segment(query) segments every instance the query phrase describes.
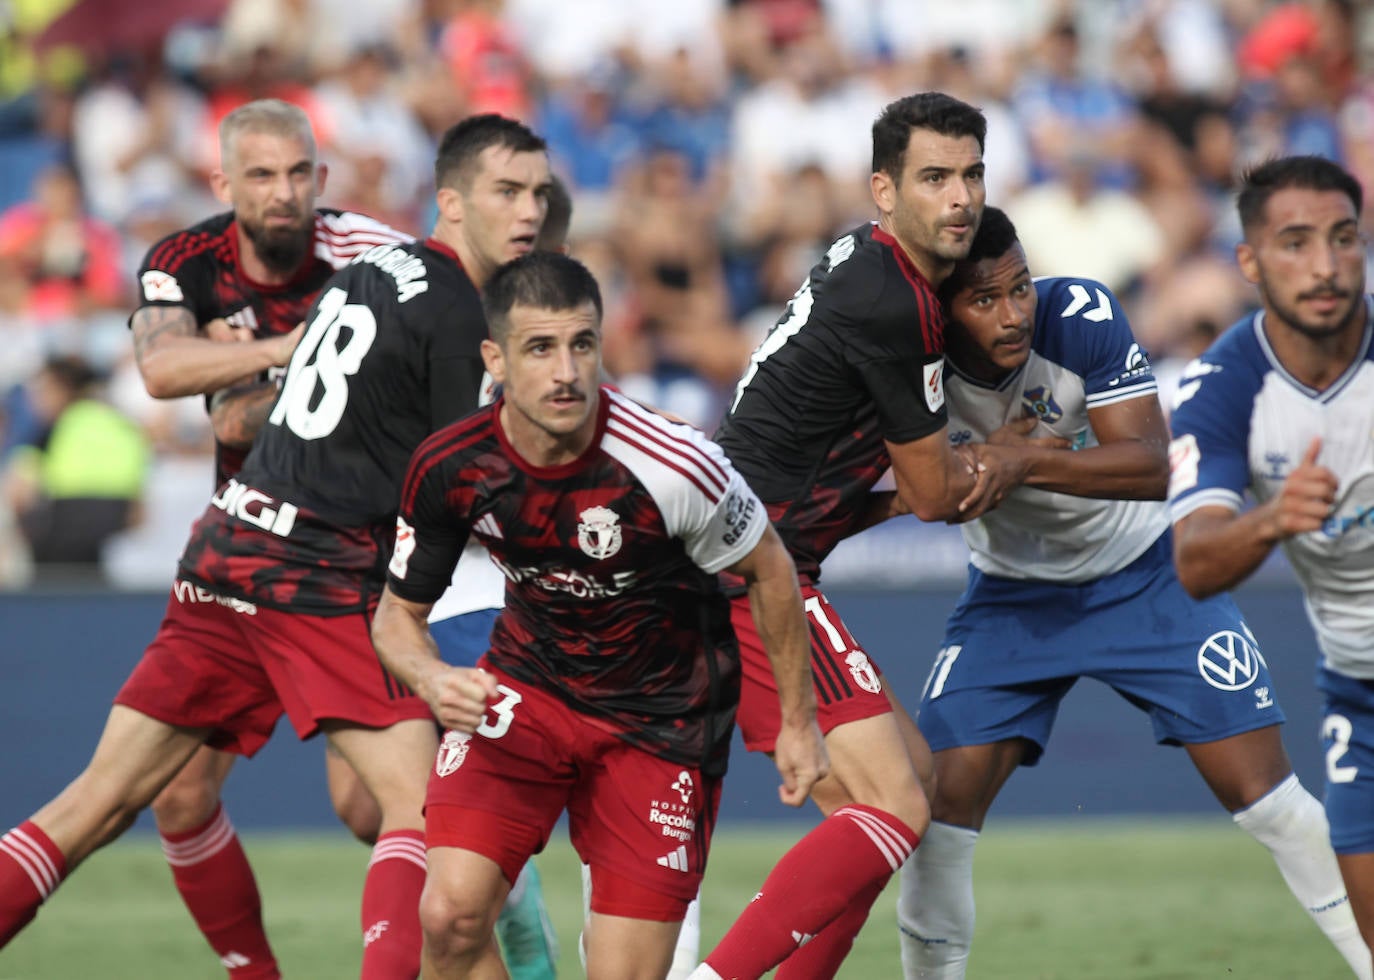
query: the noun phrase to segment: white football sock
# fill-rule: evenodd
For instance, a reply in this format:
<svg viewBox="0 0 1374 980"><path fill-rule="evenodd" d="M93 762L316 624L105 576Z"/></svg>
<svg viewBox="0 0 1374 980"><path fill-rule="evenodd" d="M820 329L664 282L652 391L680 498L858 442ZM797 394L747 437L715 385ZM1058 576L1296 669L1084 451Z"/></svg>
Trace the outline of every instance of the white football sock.
<svg viewBox="0 0 1374 980"><path fill-rule="evenodd" d="M900 869L897 910L903 969L906 980L960 980L964 977L974 928L975 914L972 873L974 848L979 835L978 831L932 821L918 848Z"/></svg>
<svg viewBox="0 0 1374 980"><path fill-rule="evenodd" d="M1324 933L1350 965L1360 980L1374 980L1370 954L1361 937L1355 922L1329 838L1329 828L1322 804L1302 787L1296 775L1292 774L1252 805L1232 815L1236 823L1269 850L1290 890Z"/></svg>

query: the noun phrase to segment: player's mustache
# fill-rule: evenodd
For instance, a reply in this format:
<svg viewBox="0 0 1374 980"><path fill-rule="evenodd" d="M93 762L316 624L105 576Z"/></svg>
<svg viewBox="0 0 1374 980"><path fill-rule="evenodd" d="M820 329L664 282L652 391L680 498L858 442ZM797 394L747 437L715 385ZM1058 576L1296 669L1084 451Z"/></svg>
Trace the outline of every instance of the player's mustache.
<svg viewBox="0 0 1374 980"><path fill-rule="evenodd" d="M1322 288L1300 294L1299 298L1305 300L1309 299L1330 298L1342 299L1349 297L1350 291L1332 288Z"/></svg>
<svg viewBox="0 0 1374 980"><path fill-rule="evenodd" d="M560 398L569 398L581 400L585 400L585 394L578 385L561 385L547 396L550 400Z"/></svg>

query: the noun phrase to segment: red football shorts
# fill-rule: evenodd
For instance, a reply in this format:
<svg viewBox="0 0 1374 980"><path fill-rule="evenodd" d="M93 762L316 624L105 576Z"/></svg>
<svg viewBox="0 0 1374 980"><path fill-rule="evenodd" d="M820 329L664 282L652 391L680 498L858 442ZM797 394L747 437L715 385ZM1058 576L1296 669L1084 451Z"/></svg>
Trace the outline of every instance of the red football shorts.
<svg viewBox="0 0 1374 980"><path fill-rule="evenodd" d="M531 855L542 850L563 810L568 811L571 842L592 873L591 909L597 913L660 921L680 921L696 893L704 872L720 797L720 780L703 776L699 769L662 759L619 738L606 724L572 708L553 695L487 666L501 685L502 698L493 702L477 734L446 732L430 776L426 802L426 846L455 847L486 855L498 864L511 882Z"/></svg>
<svg viewBox="0 0 1374 980"><path fill-rule="evenodd" d="M824 734L844 723L888 713L892 708L882 688L881 671L859 646L828 601L814 586L802 583L801 591L810 631L812 669L820 729ZM747 595L732 598L731 617L740 650L742 668L741 697L736 721L749 751L773 752L780 725L780 709L776 682L751 613Z"/></svg>
<svg viewBox="0 0 1374 980"><path fill-rule="evenodd" d="M383 670L370 641L370 615L358 613L329 617L289 613L222 597L182 580L176 581L160 629L114 701L172 725L213 730L207 742L213 747L251 756L266 742L284 710L300 739L315 735L322 719L337 719L368 727L384 728L403 720L432 717L427 705Z"/></svg>

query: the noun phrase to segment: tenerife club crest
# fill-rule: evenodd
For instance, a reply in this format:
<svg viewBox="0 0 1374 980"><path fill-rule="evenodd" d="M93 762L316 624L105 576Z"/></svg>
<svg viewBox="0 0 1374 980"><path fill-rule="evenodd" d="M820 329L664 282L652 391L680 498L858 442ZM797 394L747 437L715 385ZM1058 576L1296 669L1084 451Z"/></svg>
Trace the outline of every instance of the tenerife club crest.
<svg viewBox="0 0 1374 980"><path fill-rule="evenodd" d="M578 544L582 551L593 559L604 559L615 555L622 547L622 532L617 514L607 507L595 506L581 512L578 528Z"/></svg>
<svg viewBox="0 0 1374 980"><path fill-rule="evenodd" d="M1023 393L1022 400L1023 409L1028 417L1034 417L1047 424L1051 424L1062 418L1063 411L1054 399L1053 395L1048 386L1042 385L1027 390Z"/></svg>

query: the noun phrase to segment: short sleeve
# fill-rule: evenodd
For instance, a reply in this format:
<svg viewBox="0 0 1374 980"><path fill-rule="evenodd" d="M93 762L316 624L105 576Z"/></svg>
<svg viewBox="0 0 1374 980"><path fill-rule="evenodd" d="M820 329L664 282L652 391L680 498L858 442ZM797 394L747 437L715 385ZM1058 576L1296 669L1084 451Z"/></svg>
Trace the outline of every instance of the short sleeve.
<svg viewBox="0 0 1374 980"><path fill-rule="evenodd" d="M442 433L421 444L412 458L403 487L396 523L396 535L388 570L388 583L393 593L406 600L419 603L432 603L438 600L449 584L470 532L467 516L454 508L445 477L448 467L435 461L434 442Z"/></svg>
<svg viewBox="0 0 1374 980"><path fill-rule="evenodd" d="M1255 392L1246 390L1238 373L1204 357L1192 361L1183 372L1170 421L1173 438L1170 447L1170 478L1168 494L1171 518L1175 523L1199 508L1211 505L1239 511L1250 480L1248 460L1249 422Z"/></svg>

